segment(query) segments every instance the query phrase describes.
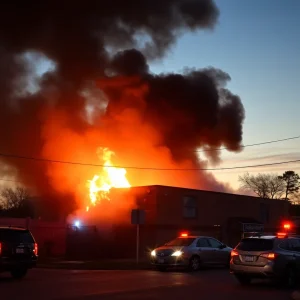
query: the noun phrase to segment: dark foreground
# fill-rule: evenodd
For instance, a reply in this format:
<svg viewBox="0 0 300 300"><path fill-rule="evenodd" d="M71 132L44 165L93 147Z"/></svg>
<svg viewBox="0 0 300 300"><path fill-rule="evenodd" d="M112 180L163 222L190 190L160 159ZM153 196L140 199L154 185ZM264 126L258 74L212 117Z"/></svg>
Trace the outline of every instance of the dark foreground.
<svg viewBox="0 0 300 300"><path fill-rule="evenodd" d="M162 273L155 271L82 271L43 269L37 269L31 271L26 278L21 281L14 281L4 274L1 275L0 282L0 296L1 300L12 299L19 299L26 300L41 299L45 300L52 299L67 299L71 300L118 299L189 299L214 300L238 299L249 300L271 299L274 300L289 299L291 291L279 289L267 283L260 282L252 284L250 287L241 287L229 273L227 270L206 270L195 273L177 272L174 271L170 272Z"/></svg>

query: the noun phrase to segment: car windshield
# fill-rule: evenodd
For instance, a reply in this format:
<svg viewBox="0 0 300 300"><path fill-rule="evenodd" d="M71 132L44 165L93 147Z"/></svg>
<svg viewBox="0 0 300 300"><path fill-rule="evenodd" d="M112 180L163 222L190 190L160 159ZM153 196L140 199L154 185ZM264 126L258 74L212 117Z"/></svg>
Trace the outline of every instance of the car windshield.
<svg viewBox="0 0 300 300"><path fill-rule="evenodd" d="M269 239L251 238L245 238L247 239L242 239L240 243L238 244L237 248L238 250L247 251L265 251L272 250L273 246L273 239Z"/></svg>
<svg viewBox="0 0 300 300"><path fill-rule="evenodd" d="M196 238L177 238L165 244L167 246L188 246L192 244L195 239Z"/></svg>
<svg viewBox="0 0 300 300"><path fill-rule="evenodd" d="M0 241L12 243L34 243L33 237L32 236L29 231L25 230L21 230L5 229L0 229Z"/></svg>

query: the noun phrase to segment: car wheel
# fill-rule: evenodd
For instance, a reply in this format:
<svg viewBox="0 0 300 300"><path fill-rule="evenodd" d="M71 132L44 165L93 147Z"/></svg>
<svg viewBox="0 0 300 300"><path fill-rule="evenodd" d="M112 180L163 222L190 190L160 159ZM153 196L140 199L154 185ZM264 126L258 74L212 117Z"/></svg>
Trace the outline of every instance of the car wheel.
<svg viewBox="0 0 300 300"><path fill-rule="evenodd" d="M238 280L241 285L247 285L251 284L252 279L250 279L252 278L246 275L241 275L235 274L236 279Z"/></svg>
<svg viewBox="0 0 300 300"><path fill-rule="evenodd" d="M229 258L228 256L227 262L225 266L228 270L230 267L231 256L229 254Z"/></svg>
<svg viewBox="0 0 300 300"><path fill-rule="evenodd" d="M295 268L293 267L288 267L285 274L286 274L284 278L284 285L288 288L294 288L296 286L297 282L297 273Z"/></svg>
<svg viewBox="0 0 300 300"><path fill-rule="evenodd" d="M196 271L200 269L201 262L199 257L197 256L193 256L190 260L189 265L189 269L192 271Z"/></svg>
<svg viewBox="0 0 300 300"><path fill-rule="evenodd" d="M27 273L28 270L25 268L15 268L17 269L13 269L11 272L12 277L15 279L21 279L25 277Z"/></svg>

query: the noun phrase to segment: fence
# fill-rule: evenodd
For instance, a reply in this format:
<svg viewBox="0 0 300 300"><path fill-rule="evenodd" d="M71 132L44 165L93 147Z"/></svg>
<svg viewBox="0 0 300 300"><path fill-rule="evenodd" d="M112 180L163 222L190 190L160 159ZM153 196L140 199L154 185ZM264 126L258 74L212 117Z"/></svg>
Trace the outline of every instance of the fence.
<svg viewBox="0 0 300 300"><path fill-rule="evenodd" d="M29 218L0 218L0 226L14 226L28 228L32 233L39 246L39 252L40 256L64 256L66 251L66 243L67 227L65 223L61 222L50 222L39 220L33 220Z"/></svg>

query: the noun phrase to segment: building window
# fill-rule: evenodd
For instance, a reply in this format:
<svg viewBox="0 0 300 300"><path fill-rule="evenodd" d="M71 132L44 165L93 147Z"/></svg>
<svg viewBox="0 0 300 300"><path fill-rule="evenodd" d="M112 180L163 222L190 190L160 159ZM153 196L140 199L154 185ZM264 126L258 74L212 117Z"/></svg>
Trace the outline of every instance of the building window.
<svg viewBox="0 0 300 300"><path fill-rule="evenodd" d="M186 195L183 199L183 217L185 218L192 219L197 218L197 201L195 197L187 196Z"/></svg>
<svg viewBox="0 0 300 300"><path fill-rule="evenodd" d="M260 203L260 221L263 223L269 223L269 216L270 218L269 211L269 205L264 203Z"/></svg>

